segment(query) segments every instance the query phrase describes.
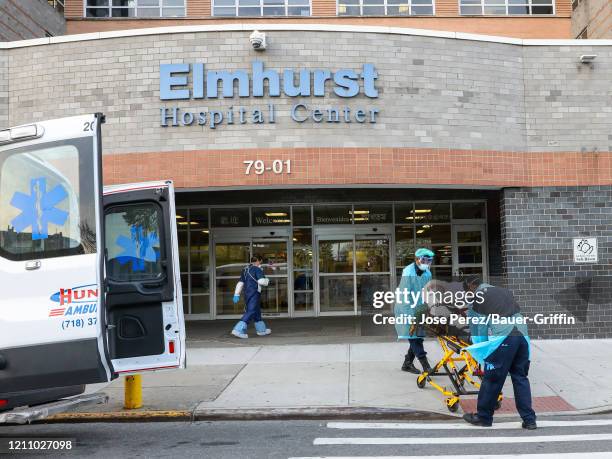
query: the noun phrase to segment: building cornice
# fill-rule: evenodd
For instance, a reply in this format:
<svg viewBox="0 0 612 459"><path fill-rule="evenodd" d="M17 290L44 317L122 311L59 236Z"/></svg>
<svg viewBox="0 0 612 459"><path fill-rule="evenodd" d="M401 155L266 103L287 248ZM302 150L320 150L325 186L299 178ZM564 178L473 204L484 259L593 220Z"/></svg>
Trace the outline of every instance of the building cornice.
<svg viewBox="0 0 612 459"><path fill-rule="evenodd" d="M22 48L55 44L140 36L176 34L203 32L227 32L259 30L264 31L304 31L327 32L369 33L428 37L506 44L524 46L584 46L589 47L612 46L612 40L604 39L595 40L571 39L525 39L455 32L396 27L366 26L327 24L301 24L297 23L269 24L260 23L256 24L236 24L200 25L177 26L98 32L7 42L0 42L0 49L7 49Z"/></svg>

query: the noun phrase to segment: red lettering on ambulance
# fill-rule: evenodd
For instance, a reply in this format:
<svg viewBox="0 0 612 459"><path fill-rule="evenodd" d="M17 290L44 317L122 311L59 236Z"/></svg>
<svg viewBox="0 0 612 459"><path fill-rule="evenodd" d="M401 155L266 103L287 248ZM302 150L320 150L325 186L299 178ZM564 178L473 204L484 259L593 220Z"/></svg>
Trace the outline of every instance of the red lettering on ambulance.
<svg viewBox="0 0 612 459"><path fill-rule="evenodd" d="M68 304L72 302L72 290L70 289L64 289L60 288L60 305Z"/></svg>

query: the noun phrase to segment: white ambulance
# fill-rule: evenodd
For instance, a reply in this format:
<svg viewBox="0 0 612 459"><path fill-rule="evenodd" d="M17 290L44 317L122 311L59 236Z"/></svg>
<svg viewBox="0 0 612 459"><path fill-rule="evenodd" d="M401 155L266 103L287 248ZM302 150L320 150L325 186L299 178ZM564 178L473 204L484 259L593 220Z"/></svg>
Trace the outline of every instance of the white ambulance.
<svg viewBox="0 0 612 459"><path fill-rule="evenodd" d="M47 121L0 131L0 422L23 422L61 411L80 403L96 400L96 396L83 396L85 385L110 381L121 375L166 369L185 368L185 330L182 304L173 185L168 181L102 187L101 125L104 121L103 115L95 114ZM48 408L40 409L40 405L60 399ZM38 409L23 408L38 405Z"/></svg>

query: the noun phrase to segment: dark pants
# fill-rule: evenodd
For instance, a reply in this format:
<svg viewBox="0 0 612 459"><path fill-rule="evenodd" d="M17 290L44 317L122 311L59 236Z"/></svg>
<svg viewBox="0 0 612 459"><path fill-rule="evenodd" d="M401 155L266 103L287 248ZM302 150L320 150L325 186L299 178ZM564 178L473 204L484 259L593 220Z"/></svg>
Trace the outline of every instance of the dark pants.
<svg viewBox="0 0 612 459"><path fill-rule="evenodd" d="M248 325L251 320L258 322L262 320L261 313L261 303L260 299L261 295L258 293L252 295L246 299L246 309L241 319L244 322Z"/></svg>
<svg viewBox="0 0 612 459"><path fill-rule="evenodd" d="M415 357L419 359L426 357L427 354L424 348L424 340L425 339L421 338L408 339L410 346L408 352L405 357L408 361L413 361Z"/></svg>
<svg viewBox="0 0 612 459"><path fill-rule="evenodd" d="M492 354L485 359L483 380L478 394L477 411L478 417L487 423L492 423L494 410L498 397L501 392L508 373L510 373L513 385L516 408L524 422L529 423L535 422L537 416L532 408L530 385L528 378L529 363L529 347L526 339L521 335L509 335Z"/></svg>

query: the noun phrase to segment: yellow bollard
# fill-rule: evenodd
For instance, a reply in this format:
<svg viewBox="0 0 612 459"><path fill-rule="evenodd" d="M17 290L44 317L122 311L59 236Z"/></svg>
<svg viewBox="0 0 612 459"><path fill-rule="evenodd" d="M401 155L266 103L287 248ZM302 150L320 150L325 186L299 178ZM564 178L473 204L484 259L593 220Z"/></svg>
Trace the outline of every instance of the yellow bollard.
<svg viewBox="0 0 612 459"><path fill-rule="evenodd" d="M142 398L142 379L141 375L133 375L131 376L126 376L125 379L124 402L124 408L129 409L135 409L143 407Z"/></svg>

